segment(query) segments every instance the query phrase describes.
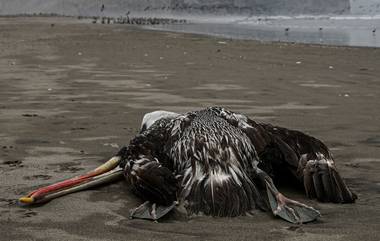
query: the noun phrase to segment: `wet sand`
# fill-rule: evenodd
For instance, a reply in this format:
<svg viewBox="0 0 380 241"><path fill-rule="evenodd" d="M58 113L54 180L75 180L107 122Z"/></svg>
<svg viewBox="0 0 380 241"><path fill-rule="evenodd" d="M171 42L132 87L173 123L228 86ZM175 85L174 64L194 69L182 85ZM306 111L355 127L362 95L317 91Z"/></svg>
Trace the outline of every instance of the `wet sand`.
<svg viewBox="0 0 380 241"><path fill-rule="evenodd" d="M380 49L261 43L252 41L231 40L187 34L150 31L119 25L97 25L78 23L71 19L49 18L0 18L0 240L318 240L378 240L380 217ZM322 140L331 148L340 171L359 198L356 204L338 205L306 200L301 192L285 187L284 192L319 209L323 216L319 221L301 226L292 225L258 210L253 217L219 218L200 216L188 219L176 213L158 223L128 219L128 210L142 202L130 192L123 181L94 190L73 194L34 208L21 208L15 204L15 199L33 189L92 169L111 156L137 132L144 112L159 109L182 112L211 105L220 105L248 115L254 119L304 131Z"/></svg>

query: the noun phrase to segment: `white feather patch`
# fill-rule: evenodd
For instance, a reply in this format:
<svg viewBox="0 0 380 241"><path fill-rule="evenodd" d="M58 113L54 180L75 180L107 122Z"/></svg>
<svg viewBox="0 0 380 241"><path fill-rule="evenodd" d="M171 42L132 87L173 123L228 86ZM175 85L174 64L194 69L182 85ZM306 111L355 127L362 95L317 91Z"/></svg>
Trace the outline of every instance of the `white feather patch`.
<svg viewBox="0 0 380 241"><path fill-rule="evenodd" d="M151 126L158 120L164 118L174 118L180 115L177 113L167 111L159 110L158 111L154 111L149 113L146 113L143 118L141 125L141 129L145 126L146 130L147 129Z"/></svg>

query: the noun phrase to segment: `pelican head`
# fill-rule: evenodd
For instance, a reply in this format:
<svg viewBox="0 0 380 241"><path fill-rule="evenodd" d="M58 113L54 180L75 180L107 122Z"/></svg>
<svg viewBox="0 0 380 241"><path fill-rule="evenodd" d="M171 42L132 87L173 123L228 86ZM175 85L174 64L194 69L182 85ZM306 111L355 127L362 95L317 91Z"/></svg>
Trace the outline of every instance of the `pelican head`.
<svg viewBox="0 0 380 241"><path fill-rule="evenodd" d="M155 111L147 113L144 116L141 125L140 132L142 132L149 128L150 127L158 120L162 119L163 118L174 118L180 115L177 113L161 110L157 110L159 111Z"/></svg>

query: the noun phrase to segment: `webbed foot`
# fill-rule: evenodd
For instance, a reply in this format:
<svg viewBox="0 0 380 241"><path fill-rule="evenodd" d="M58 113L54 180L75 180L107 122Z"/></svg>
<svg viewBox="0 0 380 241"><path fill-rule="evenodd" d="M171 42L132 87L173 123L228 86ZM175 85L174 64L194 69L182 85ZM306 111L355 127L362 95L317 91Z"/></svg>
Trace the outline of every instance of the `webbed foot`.
<svg viewBox="0 0 380 241"><path fill-rule="evenodd" d="M321 216L320 212L312 207L306 205L297 201L290 199L286 197L282 194L278 192L274 192L268 185L267 188L267 192L269 201L273 214L280 217L285 220L289 222L298 224L310 222L315 220Z"/></svg>
<svg viewBox="0 0 380 241"><path fill-rule="evenodd" d="M156 221L167 214L168 213L172 210L173 210L176 204L176 201L171 204L166 206L162 205L159 205L155 203L151 203L150 201L146 201L141 205L136 208L130 210L130 218L133 219L133 218L146 219Z"/></svg>

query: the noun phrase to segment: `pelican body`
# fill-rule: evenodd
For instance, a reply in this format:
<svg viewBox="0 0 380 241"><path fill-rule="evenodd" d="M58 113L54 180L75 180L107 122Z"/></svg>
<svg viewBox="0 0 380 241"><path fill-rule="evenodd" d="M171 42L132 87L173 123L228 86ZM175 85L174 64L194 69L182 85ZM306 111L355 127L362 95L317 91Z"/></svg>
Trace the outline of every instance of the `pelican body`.
<svg viewBox="0 0 380 241"><path fill-rule="evenodd" d="M291 177L304 187L307 196L325 202L346 203L355 202L356 196L347 186L337 171L330 151L321 141L300 132L267 124L257 123L246 116L232 112L220 107L211 107L204 109L181 114L163 111L150 112L144 116L140 132L124 147L104 165L85 175L67 180L35 191L20 199L20 203L29 204L41 202L106 181L123 174L137 195L146 202L131 211L131 217L157 220L177 206L181 206L190 214L200 214L229 217L247 214L256 209L271 210L273 214L293 223L301 223L313 221L320 216L320 212L309 206L286 197L277 190L275 183L281 181L283 177Z"/></svg>

